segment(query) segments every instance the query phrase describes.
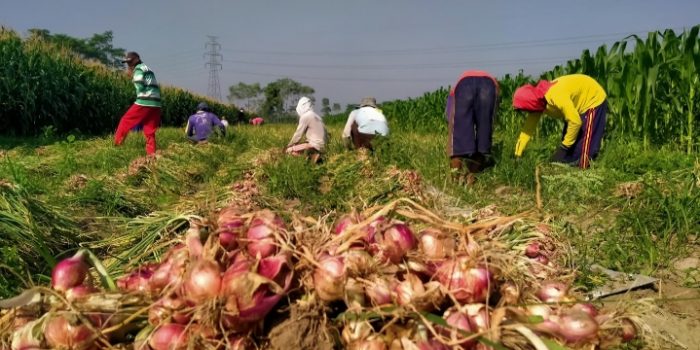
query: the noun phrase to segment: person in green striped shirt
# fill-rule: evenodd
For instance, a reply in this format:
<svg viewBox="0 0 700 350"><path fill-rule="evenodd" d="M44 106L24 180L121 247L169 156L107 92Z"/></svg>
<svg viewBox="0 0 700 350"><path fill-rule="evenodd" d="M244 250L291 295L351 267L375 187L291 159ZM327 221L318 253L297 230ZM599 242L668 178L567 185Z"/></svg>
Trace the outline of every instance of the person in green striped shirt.
<svg viewBox="0 0 700 350"><path fill-rule="evenodd" d="M134 103L122 117L115 133L115 145L121 145L131 129L138 125L142 125L144 135L146 139L146 154L153 155L156 150L156 143L155 134L157 129L160 125L161 117L161 96L159 87L154 72L142 62L137 52L127 52L125 59L121 62L127 64L127 70L132 79L136 92L136 99Z"/></svg>

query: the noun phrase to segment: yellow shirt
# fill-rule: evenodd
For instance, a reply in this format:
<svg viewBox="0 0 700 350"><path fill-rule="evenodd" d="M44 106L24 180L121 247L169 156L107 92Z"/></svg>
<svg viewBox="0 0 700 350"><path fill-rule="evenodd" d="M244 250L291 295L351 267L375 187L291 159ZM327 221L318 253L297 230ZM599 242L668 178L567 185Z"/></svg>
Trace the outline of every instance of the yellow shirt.
<svg viewBox="0 0 700 350"><path fill-rule="evenodd" d="M567 123L567 131L562 144L567 147L574 145L582 124L580 115L592 108L600 106L605 100L607 96L602 87L591 77L581 74L573 74L560 77L553 81L554 85L545 93L546 107L543 113L535 113L529 113L517 142L515 152L515 156L521 156L525 147L534 133L538 122L542 114L546 114L553 117L564 119Z"/></svg>

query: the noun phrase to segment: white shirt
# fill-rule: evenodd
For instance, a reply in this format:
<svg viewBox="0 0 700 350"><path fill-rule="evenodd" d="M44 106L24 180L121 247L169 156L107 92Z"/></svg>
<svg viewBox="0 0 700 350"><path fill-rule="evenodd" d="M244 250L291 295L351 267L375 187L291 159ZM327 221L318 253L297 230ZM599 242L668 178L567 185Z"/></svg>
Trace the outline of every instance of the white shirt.
<svg viewBox="0 0 700 350"><path fill-rule="evenodd" d="M291 146L298 143L303 135L305 134L307 142L321 152L324 148L328 138L325 126L320 116L319 116L313 111L311 102L307 97L302 97L300 100L296 109L299 116L299 123L297 128L288 145Z"/></svg>
<svg viewBox="0 0 700 350"><path fill-rule="evenodd" d="M389 131L388 124L386 118L379 109L369 106L365 106L351 112L349 116L342 134L342 138L350 138L350 135L353 122L357 123L359 133L374 135L377 134L384 136L388 135Z"/></svg>

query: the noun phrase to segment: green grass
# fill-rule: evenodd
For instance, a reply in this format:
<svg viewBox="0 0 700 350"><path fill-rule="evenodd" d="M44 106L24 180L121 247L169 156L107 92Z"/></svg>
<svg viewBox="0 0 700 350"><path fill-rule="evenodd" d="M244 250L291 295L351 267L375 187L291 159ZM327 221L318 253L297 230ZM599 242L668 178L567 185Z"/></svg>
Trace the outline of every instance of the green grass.
<svg viewBox="0 0 700 350"><path fill-rule="evenodd" d="M305 159L284 156L281 151L295 129L293 124L277 124L260 127L234 126L227 136L214 139L210 144L197 146L186 143L181 128L162 128L157 135L161 158L132 174L128 174L130 163L144 156L144 138L132 133L122 147L113 147L111 136L70 139L53 135L38 139L0 138L0 178L23 188L27 197L52 208L78 226L84 240L97 240L120 236L124 227L113 222L125 222L153 212L174 211L183 205L207 208L247 171L253 171L261 186L263 204L279 210L293 209L314 216L385 202L403 194L400 184L385 171L391 167L418 171L424 182L458 201L464 207L480 207L495 204L504 215L530 211L541 219L547 219L561 229L560 235L569 238L577 252L573 262L582 271L580 283L589 286L596 277L585 272L593 261L617 270L654 274L697 245L697 228L700 224L700 160L675 148L651 149L635 141L607 140L600 157L588 171L547 163L547 159L556 139L536 139L529 146L523 159L517 163L512 156L515 132L495 135L494 155L497 165L478 176L477 182L469 188L451 179L445 152L446 134L395 130L390 137L378 144L375 153L364 160L354 152L345 151L339 138L343 122L330 123L331 142L322 165L312 165ZM47 274L48 270L28 263L33 257L25 252L11 249L4 252L0 264L10 265L19 273ZM642 183L641 191L633 198L615 195L618 185L628 182ZM37 214L24 221L44 229L34 232L48 232L54 225L40 219L41 207L33 206ZM17 289L10 288L18 279L4 272L0 281L0 295L6 296ZM537 212L535 197L535 169L539 166L543 209ZM102 254L117 255L124 252L105 248Z"/></svg>

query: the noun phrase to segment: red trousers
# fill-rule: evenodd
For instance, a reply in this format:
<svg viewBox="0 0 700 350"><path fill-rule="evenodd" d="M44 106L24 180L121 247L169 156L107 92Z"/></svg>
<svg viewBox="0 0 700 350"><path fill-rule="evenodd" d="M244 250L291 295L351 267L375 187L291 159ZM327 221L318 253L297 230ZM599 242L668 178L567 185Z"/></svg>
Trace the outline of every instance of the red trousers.
<svg viewBox="0 0 700 350"><path fill-rule="evenodd" d="M131 129L139 124L143 126L143 132L146 139L146 153L150 155L155 153L156 149L156 144L155 133L160 124L161 116L161 108L157 107L150 107L133 104L122 117L117 128L114 141L115 145L121 145Z"/></svg>

